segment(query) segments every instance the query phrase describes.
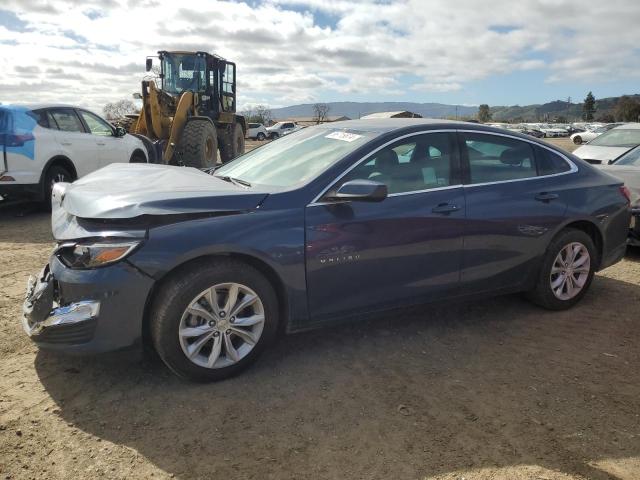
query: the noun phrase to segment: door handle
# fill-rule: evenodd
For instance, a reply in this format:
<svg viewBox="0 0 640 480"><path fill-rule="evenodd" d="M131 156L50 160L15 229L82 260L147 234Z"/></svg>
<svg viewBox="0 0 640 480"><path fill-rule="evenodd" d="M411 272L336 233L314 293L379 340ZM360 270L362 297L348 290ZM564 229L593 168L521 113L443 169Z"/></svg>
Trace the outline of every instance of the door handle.
<svg viewBox="0 0 640 480"><path fill-rule="evenodd" d="M71 146L72 144L72 142L59 142L63 145L67 146Z"/></svg>
<svg viewBox="0 0 640 480"><path fill-rule="evenodd" d="M444 214L448 214L459 210L459 207L456 205L448 203L442 203L432 208L432 212L435 213Z"/></svg>
<svg viewBox="0 0 640 480"><path fill-rule="evenodd" d="M97 145L101 146L105 146L106 144L105 143L97 142Z"/></svg>
<svg viewBox="0 0 640 480"><path fill-rule="evenodd" d="M543 193L538 193L535 197L536 200L544 202L548 202L552 200L556 199L560 196L557 194L545 192L541 192Z"/></svg>

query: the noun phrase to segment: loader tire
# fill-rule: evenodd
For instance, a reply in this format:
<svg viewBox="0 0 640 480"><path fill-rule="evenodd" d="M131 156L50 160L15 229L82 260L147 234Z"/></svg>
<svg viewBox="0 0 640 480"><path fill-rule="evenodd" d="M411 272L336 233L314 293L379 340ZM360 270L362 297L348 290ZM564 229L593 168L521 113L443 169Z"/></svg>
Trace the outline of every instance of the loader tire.
<svg viewBox="0 0 640 480"><path fill-rule="evenodd" d="M234 123L229 140L229 144L224 146L226 147L221 150L221 157L222 163L225 163L240 155L244 154L245 148L245 141L243 127L238 123Z"/></svg>
<svg viewBox="0 0 640 480"><path fill-rule="evenodd" d="M182 165L190 167L201 168L214 167L216 164L218 147L217 142L216 130L213 124L207 120L191 120L185 126L178 145L176 163Z"/></svg>

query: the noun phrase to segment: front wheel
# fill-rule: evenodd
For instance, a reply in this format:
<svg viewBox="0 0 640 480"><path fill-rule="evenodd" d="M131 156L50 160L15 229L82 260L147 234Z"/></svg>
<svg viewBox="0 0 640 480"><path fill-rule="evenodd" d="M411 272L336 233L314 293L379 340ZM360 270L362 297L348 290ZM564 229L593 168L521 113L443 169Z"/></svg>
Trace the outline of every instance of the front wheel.
<svg viewBox="0 0 640 480"><path fill-rule="evenodd" d="M592 238L583 231L572 229L565 229L554 238L546 252L535 288L527 294L529 299L540 306L552 310L561 310L569 308L576 304L586 293L592 281L598 261L598 254Z"/></svg>
<svg viewBox="0 0 640 480"><path fill-rule="evenodd" d="M260 132L257 135L257 140L260 141L264 141L266 137L264 133Z"/></svg>
<svg viewBox="0 0 640 480"><path fill-rule="evenodd" d="M575 136L573 140L574 144L578 144L578 145L582 144L582 138L579 136Z"/></svg>
<svg viewBox="0 0 640 480"><path fill-rule="evenodd" d="M278 319L278 302L273 288L263 275L251 266L234 260L221 259L213 261L210 265L190 269L170 279L157 294L153 305L151 331L154 347L165 364L179 376L196 381L209 381L220 380L235 375L253 363L265 347L276 337Z"/></svg>
<svg viewBox="0 0 640 480"><path fill-rule="evenodd" d="M279 138L280 135L276 132L274 132L270 134L270 138L271 140L275 140Z"/></svg>

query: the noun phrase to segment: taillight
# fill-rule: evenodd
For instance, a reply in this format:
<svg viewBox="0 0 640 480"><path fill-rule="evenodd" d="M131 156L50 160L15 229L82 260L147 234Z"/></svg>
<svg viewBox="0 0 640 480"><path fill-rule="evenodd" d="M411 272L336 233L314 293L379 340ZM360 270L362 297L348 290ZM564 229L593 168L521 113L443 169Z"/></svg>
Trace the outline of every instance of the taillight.
<svg viewBox="0 0 640 480"><path fill-rule="evenodd" d="M25 142L34 140L34 136L30 133L18 134L13 134L9 133L11 134L6 134L5 141L5 145L11 147L16 147L23 146Z"/></svg>
<svg viewBox="0 0 640 480"><path fill-rule="evenodd" d="M620 191L625 198L626 198L628 204L631 205L631 193L629 189L625 186L624 185L620 187Z"/></svg>

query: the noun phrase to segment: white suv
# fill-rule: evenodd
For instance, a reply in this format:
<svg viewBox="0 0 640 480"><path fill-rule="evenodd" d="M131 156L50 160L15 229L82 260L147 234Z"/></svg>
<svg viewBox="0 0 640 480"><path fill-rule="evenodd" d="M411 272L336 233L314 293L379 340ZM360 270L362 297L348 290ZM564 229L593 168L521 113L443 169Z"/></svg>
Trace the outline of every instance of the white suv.
<svg viewBox="0 0 640 480"><path fill-rule="evenodd" d="M262 141L266 139L268 134L267 130L262 123L248 123L247 134L246 132L246 137L252 139L256 139Z"/></svg>
<svg viewBox="0 0 640 480"><path fill-rule="evenodd" d="M268 137L272 139L276 139L282 136L301 129L301 127L297 125L293 122L279 122L266 129L268 133Z"/></svg>
<svg viewBox="0 0 640 480"><path fill-rule="evenodd" d="M50 203L52 185L59 181L70 182L113 162L148 162L147 150L141 140L126 133L123 128L113 126L99 116L85 109L62 105L42 105L34 106L0 105L0 194L1 198L26 197Z"/></svg>

